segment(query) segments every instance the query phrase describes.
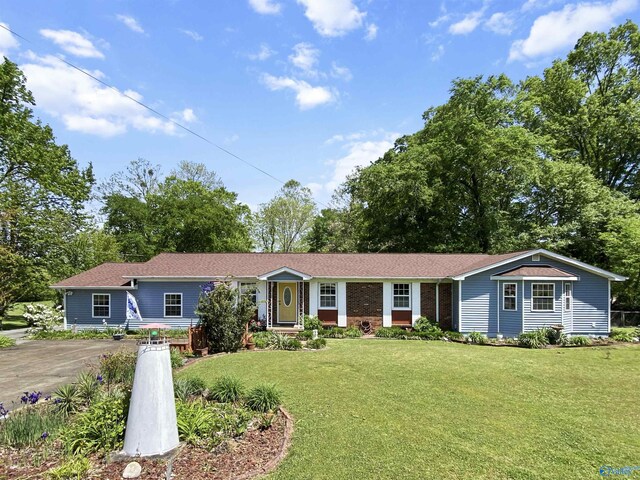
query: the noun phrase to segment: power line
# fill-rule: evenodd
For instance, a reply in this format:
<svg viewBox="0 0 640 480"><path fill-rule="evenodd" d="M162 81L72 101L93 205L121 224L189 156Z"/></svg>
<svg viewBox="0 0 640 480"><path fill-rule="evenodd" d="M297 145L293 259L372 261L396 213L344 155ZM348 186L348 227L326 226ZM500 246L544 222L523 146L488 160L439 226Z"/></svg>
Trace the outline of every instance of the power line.
<svg viewBox="0 0 640 480"><path fill-rule="evenodd" d="M230 156L238 160L276 181L284 185L286 182L276 177L270 173L254 164L244 159L203 136L151 107L119 90L118 88L108 83L66 60L56 56L55 58L68 66L89 77L106 87L115 91L119 94L151 112L155 115L164 119L192 135L202 140ZM28 39L0 23L0 27L21 39L29 43L33 43ZM317 201L317 203L328 208L324 203Z"/></svg>

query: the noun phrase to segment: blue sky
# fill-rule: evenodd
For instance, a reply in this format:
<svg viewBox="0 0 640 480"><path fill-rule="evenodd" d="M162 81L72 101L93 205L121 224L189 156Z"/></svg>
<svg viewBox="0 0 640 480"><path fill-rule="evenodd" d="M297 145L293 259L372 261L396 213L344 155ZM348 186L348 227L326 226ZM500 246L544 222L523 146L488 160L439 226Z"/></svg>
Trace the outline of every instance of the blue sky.
<svg viewBox="0 0 640 480"><path fill-rule="evenodd" d="M0 22L29 39L29 43L0 30L0 51L22 67L37 101L36 114L52 126L59 142L66 143L82 166L91 162L99 181L124 168L130 160L141 157L162 165L167 174L180 160L203 162L218 173L227 187L253 208L272 197L280 184L150 113L57 60L61 56L283 180L293 178L311 187L318 201L328 202L333 190L356 165L366 165L391 147L396 136L417 131L422 125L421 115L428 107L445 102L452 78L505 73L515 80L540 73L555 58L564 57L584 31L605 30L630 18L639 23L639 0L607 0L599 2L565 2L557 0L468 0L439 2L399 0L226 0L204 1L170 0L140 1L0 1Z"/></svg>

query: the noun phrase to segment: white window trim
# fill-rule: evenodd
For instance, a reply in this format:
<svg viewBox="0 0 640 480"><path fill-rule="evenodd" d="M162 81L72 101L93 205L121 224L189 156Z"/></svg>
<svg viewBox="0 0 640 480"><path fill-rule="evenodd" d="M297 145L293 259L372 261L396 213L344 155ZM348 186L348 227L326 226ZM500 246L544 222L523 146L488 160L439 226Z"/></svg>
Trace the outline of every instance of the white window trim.
<svg viewBox="0 0 640 480"><path fill-rule="evenodd" d="M401 310L404 311L408 311L412 310L412 283L397 283L393 282L391 286L392 301L391 304L392 309L397 311ZM408 285L408 295L395 295L395 285ZM395 307L395 298L400 297L404 298L407 297L409 301L409 305L406 307Z"/></svg>
<svg viewBox="0 0 640 480"><path fill-rule="evenodd" d="M240 295L242 295L247 292L243 292L243 287L250 285L254 290L255 291L251 294L256 298L255 302L256 306L258 302L258 286L257 282L238 282L238 291Z"/></svg>
<svg viewBox="0 0 640 480"><path fill-rule="evenodd" d="M338 310L338 282L319 282L318 285L318 310ZM333 296L335 301L335 306L331 307L322 306L322 296L328 297ZM322 285L333 285L336 293L332 295L322 294Z"/></svg>
<svg viewBox="0 0 640 480"><path fill-rule="evenodd" d="M502 290L502 310L505 311L513 312L513 311L517 312L518 310L517 300L518 296L518 287L517 283L513 282L506 282L501 285L503 285ZM506 297L505 294L505 288L507 285L511 285L515 286L515 295L513 296ZM509 309L505 308L505 298L514 298L515 300L515 308L511 309Z"/></svg>
<svg viewBox="0 0 640 480"><path fill-rule="evenodd" d="M92 318L105 318L103 319L111 318L111 294L107 293L93 293L92 296ZM95 297L96 295L107 296L109 300L108 309L109 307L109 315L107 316L96 316L94 315L96 306L95 303ZM104 307L104 305L99 305L99 307Z"/></svg>
<svg viewBox="0 0 640 480"><path fill-rule="evenodd" d="M164 302L163 311L164 317L162 318L183 318L183 296L182 292L167 292L165 293L164 294ZM179 295L180 297L180 315L166 315L167 299L167 295ZM174 307L177 305L169 305Z"/></svg>
<svg viewBox="0 0 640 480"><path fill-rule="evenodd" d="M569 312L573 310L573 283L569 282L565 282L564 284L563 282L563 305L562 307L565 312ZM566 292L566 287L569 286L571 295L567 297ZM567 298L569 298L569 307L567 310L566 305Z"/></svg>
<svg viewBox="0 0 640 480"><path fill-rule="evenodd" d="M542 283L541 282L531 283L531 304L530 308L531 312L542 313L548 313L556 311L555 290L555 283L546 282ZM545 296L547 297L535 297L536 298L552 298L553 309L534 309L534 295L533 294L534 285L552 285L552 297Z"/></svg>

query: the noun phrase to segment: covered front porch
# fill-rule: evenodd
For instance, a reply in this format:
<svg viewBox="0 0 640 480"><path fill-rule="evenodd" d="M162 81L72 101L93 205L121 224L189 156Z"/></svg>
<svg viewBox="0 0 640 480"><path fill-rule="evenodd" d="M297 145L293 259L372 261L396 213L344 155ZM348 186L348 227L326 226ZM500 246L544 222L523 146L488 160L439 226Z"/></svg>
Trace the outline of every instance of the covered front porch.
<svg viewBox="0 0 640 480"><path fill-rule="evenodd" d="M267 330L272 330L284 333L293 333L304 329L304 317L309 311L309 288L308 281L312 278L306 274L284 267L259 277L259 280L266 281L266 324Z"/></svg>

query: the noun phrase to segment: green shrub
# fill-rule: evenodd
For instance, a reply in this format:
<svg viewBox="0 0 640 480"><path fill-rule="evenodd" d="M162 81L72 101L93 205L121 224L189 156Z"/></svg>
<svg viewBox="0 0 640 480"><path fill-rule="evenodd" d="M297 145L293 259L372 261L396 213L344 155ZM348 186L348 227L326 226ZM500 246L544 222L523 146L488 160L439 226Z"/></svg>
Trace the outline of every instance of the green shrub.
<svg viewBox="0 0 640 480"><path fill-rule="evenodd" d="M54 393L54 404L59 411L66 415L74 414L80 407L82 402L78 394L77 386L74 384L65 384L57 389Z"/></svg>
<svg viewBox="0 0 640 480"><path fill-rule="evenodd" d="M174 397L182 401L187 401L191 397L201 395L206 388L206 386L203 380L197 377L192 377L188 378L182 378L174 380Z"/></svg>
<svg viewBox="0 0 640 480"><path fill-rule="evenodd" d="M46 477L50 480L79 480L84 479L90 468L90 463L88 459L84 457L70 457L57 467L52 468L45 473Z"/></svg>
<svg viewBox="0 0 640 480"><path fill-rule="evenodd" d="M464 339L464 335L460 332L454 331L447 331L443 333L445 337L451 340L462 340Z"/></svg>
<svg viewBox="0 0 640 480"><path fill-rule="evenodd" d="M592 343L591 339L585 336L572 336L569 341L570 345L579 346L587 346L592 344Z"/></svg>
<svg viewBox="0 0 640 480"><path fill-rule="evenodd" d="M432 325L414 333L417 333L419 337L428 340L437 340L442 339L445 335L441 328L437 325Z"/></svg>
<svg viewBox="0 0 640 480"><path fill-rule="evenodd" d="M4 348L11 347L16 345L16 341L13 339L9 337L2 335L0 335L0 348Z"/></svg>
<svg viewBox="0 0 640 480"><path fill-rule="evenodd" d="M467 339L472 343L479 344L484 344L488 343L488 339L487 336L479 332L471 332L467 335Z"/></svg>
<svg viewBox="0 0 640 480"><path fill-rule="evenodd" d="M381 338L399 338L405 335L406 331L399 327L382 327L377 329L374 336Z"/></svg>
<svg viewBox="0 0 640 480"><path fill-rule="evenodd" d="M210 399L222 403L231 403L238 402L242 397L245 391L244 386L238 378L233 376L226 375L217 379L210 389L209 394Z"/></svg>
<svg viewBox="0 0 640 480"><path fill-rule="evenodd" d="M337 339L344 338L345 336L345 329L341 327L332 327L330 330L326 331L322 334L323 337L328 338L333 338Z"/></svg>
<svg viewBox="0 0 640 480"><path fill-rule="evenodd" d="M13 412L2 421L0 421L0 445L12 447L24 447L37 445L47 438L56 435L66 422L66 416L62 413L52 408L44 407L40 405L36 408L30 406Z"/></svg>
<svg viewBox="0 0 640 480"><path fill-rule="evenodd" d="M362 336L362 332L358 327L354 326L349 326L344 332L344 336L348 338L358 338Z"/></svg>
<svg viewBox="0 0 640 480"><path fill-rule="evenodd" d="M609 337L611 339L618 342L633 342L634 335L630 331L625 329L621 329L613 328Z"/></svg>
<svg viewBox="0 0 640 480"><path fill-rule="evenodd" d="M418 332L429 331L433 327L439 326L435 321L430 321L427 317L421 316L415 321L413 326L413 330Z"/></svg>
<svg viewBox="0 0 640 480"><path fill-rule="evenodd" d="M75 383L76 387L76 394L80 402L87 405L91 402L98 392L99 387L99 383L95 375L89 372L81 372L78 376Z"/></svg>
<svg viewBox="0 0 640 480"><path fill-rule="evenodd" d="M531 332L521 333L518 337L518 345L523 347L535 349L540 348L544 348L548 343L548 338L547 334L546 329L539 329Z"/></svg>
<svg viewBox="0 0 640 480"><path fill-rule="evenodd" d="M242 346L242 338L246 327L255 313L255 305L251 300L249 295L242 295L238 289L233 287L227 282L212 282L202 286L202 290L195 313L200 317L200 322L206 333L210 353L238 351Z"/></svg>
<svg viewBox="0 0 640 480"><path fill-rule="evenodd" d="M309 331L316 330L321 330L322 328L322 323L318 316L311 316L305 315L304 318L304 329Z"/></svg>
<svg viewBox="0 0 640 480"><path fill-rule="evenodd" d="M257 332L253 333L253 340L256 348L260 349L264 349L268 347L270 338L271 338L273 332L262 331L264 332Z"/></svg>
<svg viewBox="0 0 640 480"><path fill-rule="evenodd" d="M100 373L107 384L116 384L118 383L131 384L134 378L137 355L135 352L122 352L111 353L103 355L100 360L99 369Z"/></svg>
<svg viewBox="0 0 640 480"><path fill-rule="evenodd" d="M300 340L308 340L312 339L313 333L313 331L311 330L304 330L297 333L296 338Z"/></svg>
<svg viewBox="0 0 640 480"><path fill-rule="evenodd" d="M118 393L106 395L91 404L87 410L75 416L71 424L64 429L61 436L66 453L85 455L96 452L105 453L120 449L123 442L129 398L127 394Z"/></svg>
<svg viewBox="0 0 640 480"><path fill-rule="evenodd" d="M171 348L170 351L171 368L174 369L178 368L184 365L185 359L177 348Z"/></svg>
<svg viewBox="0 0 640 480"><path fill-rule="evenodd" d="M236 405L212 405L201 400L192 402L177 401L176 405L177 423L179 436L181 440L193 445L211 448L221 443L225 438L238 436L246 432L249 422L254 416L244 408Z"/></svg>
<svg viewBox="0 0 640 480"><path fill-rule="evenodd" d="M327 343L325 338L318 338L314 340L308 340L306 346L310 349L320 349L325 348Z"/></svg>
<svg viewBox="0 0 640 480"><path fill-rule="evenodd" d="M272 332L267 342L267 348L274 350L298 350L302 348L301 342L297 339L281 333Z"/></svg>
<svg viewBox="0 0 640 480"><path fill-rule="evenodd" d="M253 410L265 413L270 411L274 411L281 403L281 393L274 384L265 384L257 386L250 390L249 394L247 396L247 406Z"/></svg>

